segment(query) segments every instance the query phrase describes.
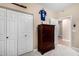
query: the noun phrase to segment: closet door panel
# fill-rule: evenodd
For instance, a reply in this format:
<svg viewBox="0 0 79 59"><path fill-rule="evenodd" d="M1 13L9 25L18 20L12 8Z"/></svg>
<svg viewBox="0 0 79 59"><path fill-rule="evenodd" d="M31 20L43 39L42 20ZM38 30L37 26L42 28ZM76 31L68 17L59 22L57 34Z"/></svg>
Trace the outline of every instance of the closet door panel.
<svg viewBox="0 0 79 59"><path fill-rule="evenodd" d="M2 41L4 40L0 41L0 56L5 56L6 54L6 41Z"/></svg>
<svg viewBox="0 0 79 59"><path fill-rule="evenodd" d="M18 17L17 12L9 10L7 10L7 55L12 55L10 56L14 55L12 56L17 55L17 15Z"/></svg>
<svg viewBox="0 0 79 59"><path fill-rule="evenodd" d="M16 56L17 54L17 46L16 48L17 44L17 40L8 40L7 43L7 56Z"/></svg>
<svg viewBox="0 0 79 59"><path fill-rule="evenodd" d="M24 53L29 52L33 50L33 16L26 14L22 13L19 15L19 19L18 26L19 24L18 28L19 26L18 30L19 28L18 34L19 32L18 38L19 36L18 45L18 54L20 55Z"/></svg>
<svg viewBox="0 0 79 59"><path fill-rule="evenodd" d="M28 23L27 27L27 31L25 31L27 34L27 39L26 37L27 41L27 52L29 52L33 50L33 15L28 15L28 13L26 17L25 15L25 19L27 19L27 25Z"/></svg>
<svg viewBox="0 0 79 59"><path fill-rule="evenodd" d="M0 8L0 56L5 56L6 54L6 9Z"/></svg>

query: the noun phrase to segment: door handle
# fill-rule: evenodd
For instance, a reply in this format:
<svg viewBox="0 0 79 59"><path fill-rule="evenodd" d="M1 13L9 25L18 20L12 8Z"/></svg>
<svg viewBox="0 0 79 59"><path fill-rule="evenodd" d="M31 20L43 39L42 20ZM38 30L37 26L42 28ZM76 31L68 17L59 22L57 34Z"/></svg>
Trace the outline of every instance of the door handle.
<svg viewBox="0 0 79 59"><path fill-rule="evenodd" d="M24 36L27 37L27 35Z"/></svg>
<svg viewBox="0 0 79 59"><path fill-rule="evenodd" d="M7 37L6 37L7 39L9 38Z"/></svg>

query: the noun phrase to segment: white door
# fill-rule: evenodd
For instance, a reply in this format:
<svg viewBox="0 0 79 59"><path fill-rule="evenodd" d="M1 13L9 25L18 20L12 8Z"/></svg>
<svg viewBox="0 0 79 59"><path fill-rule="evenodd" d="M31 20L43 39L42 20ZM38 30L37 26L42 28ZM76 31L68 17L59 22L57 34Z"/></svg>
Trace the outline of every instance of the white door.
<svg viewBox="0 0 79 59"><path fill-rule="evenodd" d="M0 56L5 56L6 54L6 9L4 9L0 8Z"/></svg>
<svg viewBox="0 0 79 59"><path fill-rule="evenodd" d="M18 45L18 55L25 54L23 53L29 52L33 50L33 15L26 14L22 13L19 14L19 18L18 22L19 20L18 25L18 35L19 33L18 38L19 36Z"/></svg>
<svg viewBox="0 0 79 59"><path fill-rule="evenodd" d="M12 56L17 55L17 12L9 10L7 10L7 55L10 56L11 55Z"/></svg>

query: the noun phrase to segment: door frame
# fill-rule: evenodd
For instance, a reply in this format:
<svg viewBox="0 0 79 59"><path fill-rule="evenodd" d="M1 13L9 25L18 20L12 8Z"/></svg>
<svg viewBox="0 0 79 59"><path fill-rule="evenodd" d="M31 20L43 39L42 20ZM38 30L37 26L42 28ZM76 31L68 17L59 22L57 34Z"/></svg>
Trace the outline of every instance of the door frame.
<svg viewBox="0 0 79 59"><path fill-rule="evenodd" d="M72 30L73 26L72 28L73 22L72 16L63 16L65 17L61 17L60 16L59 21L61 21L65 19L70 18L71 24L71 35L70 46L68 47L72 47L72 42L73 38L72 40L73 31L72 33L73 28ZM66 41L65 39L64 41Z"/></svg>

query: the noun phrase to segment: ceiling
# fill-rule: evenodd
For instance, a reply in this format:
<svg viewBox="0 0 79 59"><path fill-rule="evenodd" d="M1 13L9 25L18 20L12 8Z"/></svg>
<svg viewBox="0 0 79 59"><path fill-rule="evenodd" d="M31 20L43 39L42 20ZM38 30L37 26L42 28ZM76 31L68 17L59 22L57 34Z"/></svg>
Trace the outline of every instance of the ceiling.
<svg viewBox="0 0 79 59"><path fill-rule="evenodd" d="M43 5L41 6L46 7L53 11L58 12L62 11L66 8L72 5L72 3L40 3L40 5Z"/></svg>

